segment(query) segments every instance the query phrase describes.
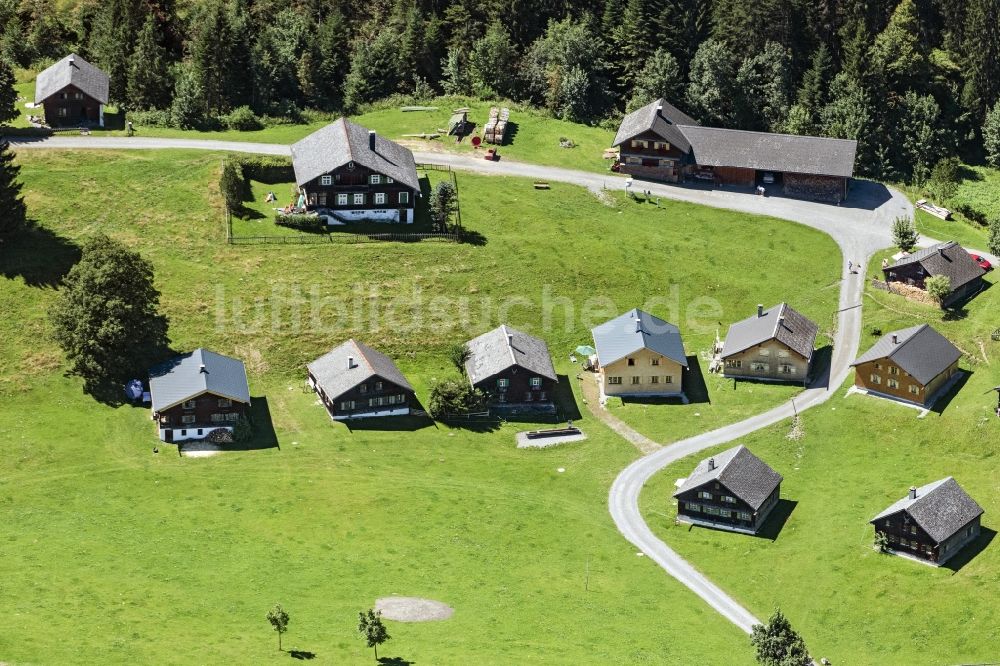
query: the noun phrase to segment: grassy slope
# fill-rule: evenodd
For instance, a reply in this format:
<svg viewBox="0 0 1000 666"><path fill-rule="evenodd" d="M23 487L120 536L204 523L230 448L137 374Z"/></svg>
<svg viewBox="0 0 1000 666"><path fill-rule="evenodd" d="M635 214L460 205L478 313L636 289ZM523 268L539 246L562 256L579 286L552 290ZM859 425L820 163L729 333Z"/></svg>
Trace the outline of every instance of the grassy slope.
<svg viewBox="0 0 1000 666"><path fill-rule="evenodd" d="M1000 424L991 412L996 396L983 393L998 383L995 369L1000 347L988 334L997 326L995 313L1000 305L1000 290L993 288L971 302L963 319L943 320L940 311L874 290L866 297L863 349L875 341L867 332L873 326L887 331L927 321L976 358L964 358L961 366L974 371L967 384L938 412L917 420L917 411L872 398L844 395L844 386L830 402L804 415L805 438L796 442L786 440L787 422L741 440L786 477L781 494L797 504L776 541L674 526L675 507L668 501L676 478L686 475L695 461L690 458L668 468L649 483L642 497L643 511L660 536L761 616L778 604L804 635L815 656L827 656L835 663L866 664L903 663L913 664L974 663L991 660L1000 649L1000 639L993 629L1000 618L991 600L1000 592L1000 552L995 541L959 569L935 569L900 559L880 556L871 549L873 531L866 521L904 494L907 488L952 474L985 509L984 526L995 529L1000 504L995 493ZM991 362L983 361L980 342ZM869 270L877 271L877 256Z"/></svg>
<svg viewBox="0 0 1000 666"><path fill-rule="evenodd" d="M45 230L0 249L0 306L8 314L0 325L0 388L6 408L0 411L0 517L7 526L0 550L1 607L9 625L0 640L0 657L11 662L258 662L277 655L262 613L280 599L294 618L286 645L316 652L322 662L351 663L371 658L354 635L354 613L385 593L416 594L447 600L458 612L449 624L390 625L394 640L384 652L424 663L516 662L749 663L746 638L623 542L606 513L606 490L615 474L637 454L583 412L580 418L591 438L584 444L542 452L520 452L512 447L513 425L492 433L430 428L408 433L355 430L332 425L301 387L301 365L350 334L394 352L424 398L431 378L447 374L444 348L496 322L501 297L517 293L535 301L510 310L509 322L538 331L543 285L581 307L586 297L605 295L615 304L595 320L634 305L637 283L662 296L671 282L682 283L681 304L708 292L730 310L747 297L744 277L760 259L776 265L784 252L807 253L819 236L794 225L675 203L659 211L619 200L615 209L568 185L537 193L526 181L459 176L465 223L488 238L485 247L434 244L319 247L227 247L213 189L220 156L192 151L124 153L37 152L22 157L28 202ZM198 460L148 452L156 441L145 410L103 408L81 395L78 380L62 377L60 354L46 338L45 306L56 296L51 283L72 259L72 243L97 230L122 238L153 260L176 348L207 346L247 358L254 396L265 396L282 448ZM225 304L315 289L326 299L355 284L370 285L384 295L421 289L424 294L471 299L470 325L456 328L455 311L375 329L366 321L338 322L329 299L318 317L295 330L288 305L279 308L279 325L241 332L225 314ZM787 238L750 257L736 257L726 275L690 258L710 255L710 234L749 243L775 227ZM586 339L587 322L565 323L558 309L547 336L561 372L572 377L567 351ZM627 228L632 250L611 245ZM495 299L481 324L479 297ZM582 591L589 558L590 592Z"/></svg>

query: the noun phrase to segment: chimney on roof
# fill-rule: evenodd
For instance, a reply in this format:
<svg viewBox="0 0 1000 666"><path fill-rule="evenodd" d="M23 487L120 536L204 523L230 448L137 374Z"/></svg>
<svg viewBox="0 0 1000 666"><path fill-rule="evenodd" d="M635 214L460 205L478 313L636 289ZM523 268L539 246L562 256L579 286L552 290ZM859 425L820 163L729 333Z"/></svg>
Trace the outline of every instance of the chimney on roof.
<svg viewBox="0 0 1000 666"><path fill-rule="evenodd" d="M898 344L898 335L896 334L892 334L891 337L891 342L894 346Z"/></svg>
<svg viewBox="0 0 1000 666"><path fill-rule="evenodd" d="M656 112L658 116L662 116L663 106L663 105L662 101L661 101L657 103Z"/></svg>
<svg viewBox="0 0 1000 666"><path fill-rule="evenodd" d="M71 68L72 67L75 65L75 58L74 56L70 56L68 60L68 64Z"/></svg>
<svg viewBox="0 0 1000 666"><path fill-rule="evenodd" d="M714 457L708 459L708 470L712 472L715 468L715 462Z"/></svg>
<svg viewBox="0 0 1000 666"><path fill-rule="evenodd" d="M507 335L507 341L509 346L513 347L513 334L509 333Z"/></svg>
<svg viewBox="0 0 1000 666"><path fill-rule="evenodd" d="M764 316L764 309L762 304L758 304L757 307L757 317L759 318Z"/></svg>
<svg viewBox="0 0 1000 666"><path fill-rule="evenodd" d="M777 326L780 330L784 325L784 317L783 315L778 317Z"/></svg>
<svg viewBox="0 0 1000 666"><path fill-rule="evenodd" d="M206 373L207 375L207 370L205 365L204 364L200 364L199 368L199 372L202 373Z"/></svg>
<svg viewBox="0 0 1000 666"><path fill-rule="evenodd" d="M371 151L375 151L376 141L376 131L370 129L369 134L369 147Z"/></svg>
<svg viewBox="0 0 1000 666"><path fill-rule="evenodd" d="M348 369L352 369L357 366L355 366L355 361L353 356L349 356L348 359Z"/></svg>
<svg viewBox="0 0 1000 666"><path fill-rule="evenodd" d="M642 324L640 319L636 317L635 322L635 332L637 333L641 333L642 331Z"/></svg>
<svg viewBox="0 0 1000 666"><path fill-rule="evenodd" d="M911 486L909 490L909 499L914 500L917 498L917 489L915 486Z"/></svg>

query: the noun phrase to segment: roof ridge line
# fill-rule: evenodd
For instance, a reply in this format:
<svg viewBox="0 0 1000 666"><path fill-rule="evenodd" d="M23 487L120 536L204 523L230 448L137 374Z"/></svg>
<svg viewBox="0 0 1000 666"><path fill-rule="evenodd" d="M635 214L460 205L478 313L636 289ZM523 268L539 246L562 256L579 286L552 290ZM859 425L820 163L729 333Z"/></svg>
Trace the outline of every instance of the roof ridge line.
<svg viewBox="0 0 1000 666"><path fill-rule="evenodd" d="M512 333L509 332L506 324L501 324L500 327L504 335L504 340L511 358L513 365L518 365L516 357L513 348Z"/></svg>
<svg viewBox="0 0 1000 666"><path fill-rule="evenodd" d="M341 116L342 124L345 136L349 161L350 162L354 162L353 147L350 132L348 125L348 120L346 116Z"/></svg>
<svg viewBox="0 0 1000 666"><path fill-rule="evenodd" d="M348 341L353 344L359 355L364 362L368 369L371 374L376 374L373 366L363 350L362 350L358 341L352 337Z"/></svg>
<svg viewBox="0 0 1000 666"><path fill-rule="evenodd" d="M784 315L784 311L787 305L787 303L783 301L776 306L779 310L775 318L775 323L774 328L772 334L772 340L777 338L779 328L783 320Z"/></svg>

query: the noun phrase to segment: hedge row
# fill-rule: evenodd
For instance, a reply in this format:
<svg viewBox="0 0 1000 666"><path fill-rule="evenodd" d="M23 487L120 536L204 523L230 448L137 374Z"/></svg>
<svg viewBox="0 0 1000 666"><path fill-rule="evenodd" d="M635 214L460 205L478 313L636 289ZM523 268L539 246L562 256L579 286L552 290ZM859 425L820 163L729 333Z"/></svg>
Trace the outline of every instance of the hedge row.
<svg viewBox="0 0 1000 666"><path fill-rule="evenodd" d="M284 214L278 213L275 217L275 224L282 226L312 232L326 232L325 219L319 216L314 215L292 214Z"/></svg>
<svg viewBox="0 0 1000 666"><path fill-rule="evenodd" d="M219 184L220 190L229 209L236 211L242 207L242 202L248 200L251 194L249 181L254 180L269 183L285 182L295 178L290 158L278 156L232 155L224 160Z"/></svg>

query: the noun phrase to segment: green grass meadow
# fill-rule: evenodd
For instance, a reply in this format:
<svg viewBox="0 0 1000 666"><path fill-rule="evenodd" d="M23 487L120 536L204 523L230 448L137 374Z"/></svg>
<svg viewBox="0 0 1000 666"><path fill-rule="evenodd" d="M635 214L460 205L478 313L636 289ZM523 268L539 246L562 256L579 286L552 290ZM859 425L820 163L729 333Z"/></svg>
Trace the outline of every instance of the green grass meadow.
<svg viewBox="0 0 1000 666"><path fill-rule="evenodd" d="M785 477L782 489L787 520L778 532L773 522L766 539L675 525L674 480L687 475L697 460L712 454L712 450L672 465L651 480L640 499L647 520L664 540L761 618L779 605L806 640L814 657L826 657L836 664L905 664L924 665L990 662L1000 653L1000 640L994 629L999 618L993 599L1000 593L1000 542L995 540L1000 508L996 493L997 456L1000 451L1000 420L992 413L998 398L988 389L1000 383L1000 343L991 339L1000 305L1000 292L993 286L953 314L872 289L866 294L862 352L875 342L872 328L887 332L927 321L967 353L959 365L970 374L966 382L921 419L916 410L872 397L845 394L853 375L829 402L803 414L804 438L789 441L790 423L784 422L740 440ZM940 569L880 554L872 550L873 530L867 520L904 495L911 485L922 485L951 474L985 510L983 537ZM877 274L879 257L875 255L868 273Z"/></svg>
<svg viewBox="0 0 1000 666"><path fill-rule="evenodd" d="M779 286L751 288L761 262L779 266L781 257L818 253L831 259L807 280L784 280L802 300L836 268L833 244L818 233L789 223L677 203L654 207L558 184L540 193L527 181L458 174L465 226L482 234L485 244L423 243L228 246L216 183L222 155L193 151L31 151L19 156L28 204L39 228L0 247L0 388L0 520L5 526L0 545L0 660L10 663L287 663L263 614L279 600L293 617L284 647L314 653L316 663L368 663L373 657L356 634L356 613L389 594L424 596L449 603L457 612L447 623L388 624L392 639L378 654L422 664L515 663L651 663L750 664L752 652L744 636L622 539L607 513L607 491L615 475L639 453L595 420L581 402L569 351L589 339L588 327L655 296L654 313L687 321L699 298L712 297L724 314L779 299ZM184 459L158 442L146 409L105 407L82 394L79 380L68 376L44 315L83 238L100 231L121 239L153 261L174 348L207 347L246 359L255 409L268 415L278 447ZM541 451L518 451L513 434L538 424L476 424L464 429L409 421L349 428L332 422L303 387L304 364L351 335L393 354L425 401L433 379L451 374L446 349L502 321L545 336L562 377L564 415L574 417L589 435L585 442ZM719 240L758 251L734 256L724 272L709 259L726 253ZM690 354L714 338L713 323L686 337ZM672 406L657 409L662 420L678 420Z"/></svg>

